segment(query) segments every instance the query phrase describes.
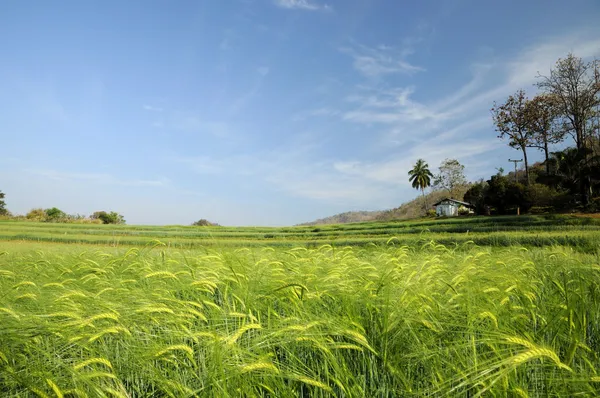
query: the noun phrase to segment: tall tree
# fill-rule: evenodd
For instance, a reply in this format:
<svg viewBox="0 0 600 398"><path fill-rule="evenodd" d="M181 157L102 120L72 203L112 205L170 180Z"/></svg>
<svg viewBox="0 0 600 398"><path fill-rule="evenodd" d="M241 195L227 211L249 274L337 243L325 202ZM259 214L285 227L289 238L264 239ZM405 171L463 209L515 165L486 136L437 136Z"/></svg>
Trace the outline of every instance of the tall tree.
<svg viewBox="0 0 600 398"><path fill-rule="evenodd" d="M540 80L536 85L546 93L555 96L559 114L565 119L569 132L573 137L578 150L584 148L589 145L588 138L593 133L592 119L595 113L595 108L599 105L600 81L598 74L599 61L595 60L587 63L570 52L567 57L556 62L555 68L551 69L549 76L539 75Z"/></svg>
<svg viewBox="0 0 600 398"><path fill-rule="evenodd" d="M514 95L509 96L505 103L499 105L495 103L491 110L494 122L496 126L496 131L499 133L498 138L502 139L509 138L509 146L522 151L524 160L527 184L529 185L529 167L527 153L527 148L532 145L534 137L527 120L525 107L528 100L527 99L524 90L520 90Z"/></svg>
<svg viewBox="0 0 600 398"><path fill-rule="evenodd" d="M457 199L457 188L465 186L467 182L464 172L465 166L455 159L445 159L441 164L439 168L439 174L435 175L433 185L434 187L447 190L451 198Z"/></svg>
<svg viewBox="0 0 600 398"><path fill-rule="evenodd" d="M594 126L594 116L600 101L600 80L598 76L599 61L584 62L581 58L569 53L566 58L558 60L548 76L539 75L540 80L536 85L545 93L550 94L556 98L558 113L563 119L565 129L573 138L580 157L584 156L591 145L590 140L593 136ZM590 176L583 176L584 168L578 168L579 180L578 187L583 203L587 204L589 200Z"/></svg>
<svg viewBox="0 0 600 398"><path fill-rule="evenodd" d="M550 174L549 149L549 145L561 142L564 138L564 130L557 125L557 100L553 95L545 94L536 95L532 100L526 102L525 107L526 122L532 135L530 146L539 149L544 152L546 174Z"/></svg>
<svg viewBox="0 0 600 398"><path fill-rule="evenodd" d="M408 172L409 177L409 181L412 183L412 187L416 189L420 189L423 197L425 210L427 210L427 201L424 193L424 189L431 186L431 179L433 175L429 169L429 164L422 159L418 159L416 163L412 169Z"/></svg>
<svg viewBox="0 0 600 398"><path fill-rule="evenodd" d="M5 196L5 195L1 190L0 193L0 215L6 215L8 214L8 210L6 208L6 204L4 200Z"/></svg>

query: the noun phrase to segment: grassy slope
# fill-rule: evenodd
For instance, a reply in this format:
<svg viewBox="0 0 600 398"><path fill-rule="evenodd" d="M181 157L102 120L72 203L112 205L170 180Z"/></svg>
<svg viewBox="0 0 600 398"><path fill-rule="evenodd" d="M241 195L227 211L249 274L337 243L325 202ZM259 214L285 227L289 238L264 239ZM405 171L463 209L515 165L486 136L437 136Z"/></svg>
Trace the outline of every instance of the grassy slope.
<svg viewBox="0 0 600 398"><path fill-rule="evenodd" d="M388 210L372 211L357 211L341 213L336 215L301 224L299 225L316 225L335 224L361 222L376 221L406 220L421 217L424 213L424 200L422 196L419 196L414 199L396 208ZM428 207L442 199L449 197L446 191L433 191L425 195ZM461 200L464 192L459 192Z"/></svg>

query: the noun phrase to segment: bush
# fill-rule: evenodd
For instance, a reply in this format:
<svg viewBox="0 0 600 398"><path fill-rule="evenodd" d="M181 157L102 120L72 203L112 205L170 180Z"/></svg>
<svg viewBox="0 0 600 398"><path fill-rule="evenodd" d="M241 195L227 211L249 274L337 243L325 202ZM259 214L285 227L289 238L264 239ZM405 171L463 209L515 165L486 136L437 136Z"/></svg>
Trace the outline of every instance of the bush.
<svg viewBox="0 0 600 398"><path fill-rule="evenodd" d="M30 210L26 215L26 219L33 221L44 222L47 220L47 214L45 210L40 208Z"/></svg>
<svg viewBox="0 0 600 398"><path fill-rule="evenodd" d="M70 219L70 218L66 220L66 222L76 224L103 224L103 221L99 219L84 218L80 218Z"/></svg>
<svg viewBox="0 0 600 398"><path fill-rule="evenodd" d="M58 222L62 219L66 218L66 213L59 209L55 207L44 210L46 214L46 221L49 221Z"/></svg>
<svg viewBox="0 0 600 398"><path fill-rule="evenodd" d="M101 220L103 224L125 224L125 220L123 216L117 212L111 211L110 213L105 211L98 211L93 213L90 217L93 220Z"/></svg>
<svg viewBox="0 0 600 398"><path fill-rule="evenodd" d="M428 209L426 213L426 217L432 218L437 216L436 211L435 209Z"/></svg>
<svg viewBox="0 0 600 398"><path fill-rule="evenodd" d="M463 199L466 202L470 203L475 206L475 212L478 214L487 214L487 207L485 201L486 193L488 189L488 185L485 181L481 180L471 186L468 191L464 194Z"/></svg>
<svg viewBox="0 0 600 398"><path fill-rule="evenodd" d="M534 206L529 210L530 214L551 214L555 212L555 208L552 206Z"/></svg>
<svg viewBox="0 0 600 398"><path fill-rule="evenodd" d="M591 199L589 204L586 206L585 211L591 213L600 213L600 197L596 197Z"/></svg>
<svg viewBox="0 0 600 398"><path fill-rule="evenodd" d="M191 224L193 226L218 226L218 224L214 223L211 222L205 219L201 219Z"/></svg>
<svg viewBox="0 0 600 398"><path fill-rule="evenodd" d="M547 207L554 206L561 194L555 189L543 184L535 183L530 185L527 189L529 197L535 207Z"/></svg>
<svg viewBox="0 0 600 398"><path fill-rule="evenodd" d="M471 213L470 209L464 206L460 206L458 209L458 215L464 216L465 215L469 215Z"/></svg>

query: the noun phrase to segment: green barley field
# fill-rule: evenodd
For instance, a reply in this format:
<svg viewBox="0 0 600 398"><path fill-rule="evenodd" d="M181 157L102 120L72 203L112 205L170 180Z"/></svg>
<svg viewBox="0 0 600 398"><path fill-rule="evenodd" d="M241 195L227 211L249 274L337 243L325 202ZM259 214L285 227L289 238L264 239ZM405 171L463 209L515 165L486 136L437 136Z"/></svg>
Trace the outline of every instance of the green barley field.
<svg viewBox="0 0 600 398"><path fill-rule="evenodd" d="M559 216L521 216L278 228L180 227L118 226L0 222L0 396L5 397L530 397L590 397L600 395L600 219Z"/></svg>

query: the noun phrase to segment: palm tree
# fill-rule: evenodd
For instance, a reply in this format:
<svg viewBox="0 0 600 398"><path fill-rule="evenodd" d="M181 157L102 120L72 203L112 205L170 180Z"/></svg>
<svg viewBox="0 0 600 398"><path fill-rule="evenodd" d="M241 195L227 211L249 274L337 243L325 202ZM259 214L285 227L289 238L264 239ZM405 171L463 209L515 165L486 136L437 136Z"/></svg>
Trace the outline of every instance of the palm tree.
<svg viewBox="0 0 600 398"><path fill-rule="evenodd" d="M431 186L431 179L433 175L429 169L429 165L422 159L418 159L416 163L412 169L408 172L409 177L409 181L412 182L412 187L416 189L421 189L423 197L425 206L425 210L427 210L427 203L424 191L425 188Z"/></svg>

